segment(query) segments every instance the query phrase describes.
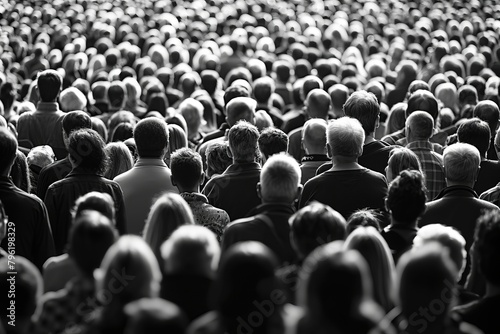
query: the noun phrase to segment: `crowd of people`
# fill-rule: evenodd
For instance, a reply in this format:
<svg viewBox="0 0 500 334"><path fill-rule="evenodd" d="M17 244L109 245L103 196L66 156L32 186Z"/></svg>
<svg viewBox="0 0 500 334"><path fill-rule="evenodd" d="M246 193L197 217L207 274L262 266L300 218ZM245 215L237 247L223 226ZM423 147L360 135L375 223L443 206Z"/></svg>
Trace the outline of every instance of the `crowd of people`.
<svg viewBox="0 0 500 334"><path fill-rule="evenodd" d="M500 334L500 193L500 6L494 1L209 0L104 0L32 1L4 1L0 15L0 333L67 334L128 334L157 333L188 334L399 333Z"/></svg>

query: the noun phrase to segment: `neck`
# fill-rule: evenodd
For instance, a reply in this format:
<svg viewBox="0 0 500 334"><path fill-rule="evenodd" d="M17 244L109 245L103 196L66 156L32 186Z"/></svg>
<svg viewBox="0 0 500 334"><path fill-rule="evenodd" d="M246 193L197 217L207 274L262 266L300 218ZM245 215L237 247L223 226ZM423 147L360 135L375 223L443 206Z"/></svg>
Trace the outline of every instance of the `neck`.
<svg viewBox="0 0 500 334"><path fill-rule="evenodd" d="M475 182L463 183L465 182L455 182L447 180L446 179L447 187L458 186L465 186L473 189Z"/></svg>
<svg viewBox="0 0 500 334"><path fill-rule="evenodd" d="M332 170L349 170L362 169L363 167L358 164L358 160L357 158L340 156L333 156L332 160L332 164L333 164Z"/></svg>
<svg viewBox="0 0 500 334"><path fill-rule="evenodd" d="M418 223L417 220L416 220L412 222L401 222L394 219L391 214L391 226L403 226L411 228L416 228L418 227Z"/></svg>
<svg viewBox="0 0 500 334"><path fill-rule="evenodd" d="M365 145L370 143L376 141L374 137L373 133L371 133L367 135L366 134L364 143Z"/></svg>
<svg viewBox="0 0 500 334"><path fill-rule="evenodd" d="M200 188L199 185L198 185L191 187L184 187L180 185L176 184L178 185L176 185L179 191L179 193L198 193L200 192Z"/></svg>

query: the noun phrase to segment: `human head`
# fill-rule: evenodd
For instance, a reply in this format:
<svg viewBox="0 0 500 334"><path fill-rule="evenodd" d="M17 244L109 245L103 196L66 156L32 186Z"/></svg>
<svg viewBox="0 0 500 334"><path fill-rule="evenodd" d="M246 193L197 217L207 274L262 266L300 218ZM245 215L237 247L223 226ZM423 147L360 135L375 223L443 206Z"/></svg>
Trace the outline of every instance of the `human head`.
<svg viewBox="0 0 500 334"><path fill-rule="evenodd" d="M193 98L188 98L181 102L178 111L184 118L187 124L187 134L189 139L195 139L199 134L200 128L204 122L203 115L204 108L201 102L198 101Z"/></svg>
<svg viewBox="0 0 500 334"><path fill-rule="evenodd" d="M353 249L358 251L364 258L370 270L373 287L375 301L387 311L391 310L393 306L390 297L394 282L395 264L390 250L386 242L375 228L371 227L359 227L350 234L347 238L344 245L345 249Z"/></svg>
<svg viewBox="0 0 500 334"><path fill-rule="evenodd" d="M256 101L260 104L265 104L269 103L271 96L274 92L275 88L275 84L273 79L267 76L256 79L253 84L253 93Z"/></svg>
<svg viewBox="0 0 500 334"><path fill-rule="evenodd" d="M44 102L55 102L62 88L62 78L60 74L56 70L49 69L39 73L37 79L37 85L41 101Z"/></svg>
<svg viewBox="0 0 500 334"><path fill-rule="evenodd" d="M458 281L461 277L461 275L465 267L467 257L467 253L465 249L466 245L466 242L463 236L457 230L452 227L439 224L432 224L423 226L419 229L413 241L413 247L418 248L433 242L436 242L440 244L448 250L450 258L455 265L458 271L456 279Z"/></svg>
<svg viewBox="0 0 500 334"><path fill-rule="evenodd" d="M349 91L348 87L342 84L336 84L329 88L328 92L331 98L333 109L335 111L341 111L343 108L343 106L347 100L349 96Z"/></svg>
<svg viewBox="0 0 500 334"><path fill-rule="evenodd" d="M413 170L403 170L389 185L386 201L386 207L394 221L400 223L404 223L410 225L415 223L418 217L419 217L425 212L426 194L426 190L423 176L419 171Z"/></svg>
<svg viewBox="0 0 500 334"><path fill-rule="evenodd" d="M260 176L260 181L257 186L259 194L263 202L274 202L291 203L300 196L300 193L302 188L300 184L301 176L301 172L300 167L295 159L285 154L277 154L272 156L271 156L263 167Z"/></svg>
<svg viewBox="0 0 500 334"><path fill-rule="evenodd" d="M423 173L419 158L414 152L407 148L403 147L397 147L392 149L389 155L388 163L386 171L386 176L389 183L393 181L400 173L401 171L409 169L410 170L418 170L423 176Z"/></svg>
<svg viewBox="0 0 500 334"><path fill-rule="evenodd" d="M52 149L49 145L41 145L43 146L38 146L31 149L27 157L27 161L29 166L37 166L42 168L54 162L55 155Z"/></svg>
<svg viewBox="0 0 500 334"><path fill-rule="evenodd" d="M500 234L500 214L495 210L491 210L484 213L477 221L475 232L473 249L474 255L477 258L480 272L488 283L494 286L500 286L500 271L498 265L499 258Z"/></svg>
<svg viewBox="0 0 500 334"><path fill-rule="evenodd" d="M129 170L133 167L134 162L132 154L127 146L122 142L113 142L107 144L105 148L106 153L109 159L109 162L106 171L103 176L108 179L113 180L117 176Z"/></svg>
<svg viewBox="0 0 500 334"><path fill-rule="evenodd" d="M306 108L307 114L310 118L315 118L328 119L328 113L330 109L331 105L331 100L330 95L323 90L324 89L312 89L308 94L305 101Z"/></svg>
<svg viewBox="0 0 500 334"><path fill-rule="evenodd" d="M204 178L202 158L198 153L188 148L182 148L172 153L170 160L170 166L172 174L171 178L174 185L178 187L180 192L189 191L199 191L199 187L203 182Z"/></svg>
<svg viewBox="0 0 500 334"><path fill-rule="evenodd" d="M337 156L345 157L353 159L357 159L362 154L365 137L364 131L360 122L356 119L348 117L344 117L332 121L328 124L327 133L327 137L328 147L330 155L334 157Z"/></svg>
<svg viewBox="0 0 500 334"><path fill-rule="evenodd" d="M68 253L84 276L90 279L93 277L94 270L99 267L105 254L109 248L117 239L118 235L111 221L105 216L97 211L89 210L85 210L78 215L71 228L69 239L69 249Z"/></svg>
<svg viewBox="0 0 500 334"><path fill-rule="evenodd" d="M386 122L386 132L385 130L386 135L391 134L395 132L404 128L405 126L406 116L405 114L408 103L402 102L395 104L390 110L388 118Z"/></svg>
<svg viewBox="0 0 500 334"><path fill-rule="evenodd" d="M361 124L365 132L365 136L372 135L375 131L376 127L378 126L380 114L380 106L376 97L375 94L364 91L356 91L349 97L343 107L344 113L347 116L357 119Z"/></svg>
<svg viewBox="0 0 500 334"><path fill-rule="evenodd" d="M321 245L338 240L344 240L346 233L346 222L342 215L330 207L318 202L313 202L302 208L289 218L290 228L290 235L292 246L300 258L304 259L315 249Z"/></svg>
<svg viewBox="0 0 500 334"><path fill-rule="evenodd" d="M438 104L437 100L432 93L426 90L417 90L410 96L408 100L408 104L406 110L406 118L408 118L413 112L418 111L424 111L430 114L435 122L437 118L439 109L438 108Z"/></svg>
<svg viewBox="0 0 500 334"><path fill-rule="evenodd" d="M120 81L112 81L107 90L107 98L109 102L109 107L110 111L117 111L123 109L127 101L127 89L125 85Z"/></svg>
<svg viewBox="0 0 500 334"><path fill-rule="evenodd" d="M67 112L75 110L84 110L87 104L87 99L81 91L74 87L70 87L65 89L61 92L59 100L60 104L61 111Z"/></svg>
<svg viewBox="0 0 500 334"><path fill-rule="evenodd" d="M457 137L459 142L463 143L467 143L472 145L477 148L482 158L486 158L486 155L490 145L490 137L491 139L490 129L487 123L483 121L478 118L472 118L464 121L459 127L457 131Z"/></svg>
<svg viewBox="0 0 500 334"><path fill-rule="evenodd" d="M196 225L184 225L175 230L169 238L165 241L161 247L161 255L164 262L163 267L164 272L168 275L197 275L209 278L213 278L218 266L220 255L220 247L215 234L205 227Z"/></svg>
<svg viewBox="0 0 500 334"><path fill-rule="evenodd" d="M500 114L500 110L497 104L492 101L488 100L484 100L479 102L475 107L473 111L473 116L478 118L488 123L490 130L492 134L496 133L499 122Z"/></svg>
<svg viewBox="0 0 500 334"><path fill-rule="evenodd" d="M407 139L409 143L416 141L427 141L432 136L434 127L434 121L432 117L427 112L423 111L414 111L406 120L406 126L405 130Z"/></svg>
<svg viewBox="0 0 500 334"><path fill-rule="evenodd" d="M258 154L258 143L259 133L256 127L246 121L239 121L229 130L228 139L230 151L234 162L253 162Z"/></svg>
<svg viewBox="0 0 500 334"><path fill-rule="evenodd" d="M250 98L250 94L248 90L245 87L237 85L234 85L227 88L224 93L224 105L226 106L225 111L227 108L227 106L230 101L235 98L240 97L245 97ZM226 114L227 116L227 111Z"/></svg>
<svg viewBox="0 0 500 334"><path fill-rule="evenodd" d="M163 158L169 143L169 136L166 123L162 120L155 117L149 117L138 122L134 130L134 137L139 157L144 158Z"/></svg>
<svg viewBox="0 0 500 334"><path fill-rule="evenodd" d="M105 143L99 134L93 130L89 129L80 129L72 132L69 138L68 150L69 152L69 158L73 168L77 167L88 171L89 172L101 175L105 172L108 161L105 150Z"/></svg>
<svg viewBox="0 0 500 334"><path fill-rule="evenodd" d="M270 127L263 130L260 134L258 140L258 145L259 149L262 154L263 164L273 155L283 152L287 152L289 141L288 137L282 130Z"/></svg>
<svg viewBox="0 0 500 334"><path fill-rule="evenodd" d="M121 237L108 249L96 274L96 293L98 301L106 306L103 307L123 307L128 303L141 298L158 296L160 288L161 272L157 261L153 253L147 244L141 237L132 235L126 235ZM116 278L117 272L121 274L124 281L121 285L121 289L115 289L111 290L110 287L116 286Z"/></svg>
<svg viewBox="0 0 500 334"><path fill-rule="evenodd" d="M226 108L226 121L230 127L234 126L239 120L244 120L254 125L255 119L256 101L250 98L246 97L236 97L227 103Z"/></svg>
<svg viewBox="0 0 500 334"><path fill-rule="evenodd" d="M160 249L161 245L179 226L187 224L194 224L194 218L191 209L184 199L180 195L173 193L165 193L158 198L151 207L147 218L143 233L144 239L151 248L159 260L160 258Z"/></svg>
<svg viewBox="0 0 500 334"><path fill-rule="evenodd" d="M346 227L346 232L348 236L355 230L359 227L371 227L375 228L379 233L381 231L379 214L372 209L359 209L350 215L347 220Z"/></svg>
<svg viewBox="0 0 500 334"><path fill-rule="evenodd" d="M72 219L75 220L85 211L96 211L105 217L115 225L115 204L113 199L110 194L94 191L93 191L79 197L75 202L72 212Z"/></svg>
<svg viewBox="0 0 500 334"><path fill-rule="evenodd" d="M453 83L447 82L449 83L443 83L437 86L435 91L435 95L438 100L442 103L444 107L449 108L455 111L456 113L457 103L457 91L456 87Z"/></svg>
<svg viewBox="0 0 500 334"><path fill-rule="evenodd" d="M68 139L72 132L79 129L92 129L92 121L90 116L86 113L80 110L72 111L66 113L63 117L62 123L63 135L63 139L66 146L69 144Z"/></svg>
<svg viewBox="0 0 500 334"><path fill-rule="evenodd" d="M472 145L464 143L457 143L447 147L443 153L443 161L446 180L448 186L460 184L472 187L476 181L480 166L481 158L479 151Z"/></svg>
<svg viewBox="0 0 500 334"><path fill-rule="evenodd" d="M301 132L302 140L302 145L306 154L326 154L327 151L326 146L327 141L326 137L327 127L327 122L323 119L315 118L307 121L304 125Z"/></svg>
<svg viewBox="0 0 500 334"><path fill-rule="evenodd" d="M43 292L43 283L41 275L38 269L28 260L22 256L16 255L15 260L15 269L16 273L15 277L15 324L20 327L23 322L28 322L34 313L36 309L38 301ZM11 303L14 298L8 298L8 292L11 291L11 281L7 279L12 277L11 261L6 257L0 258L0 289L4 294L1 302L0 321L5 329L9 327L8 322L13 320L8 317L10 313L9 307L12 308Z"/></svg>
<svg viewBox="0 0 500 334"><path fill-rule="evenodd" d="M205 153L206 155L206 164L207 166L206 171L207 177L211 178L215 174L222 174L232 163L232 159L228 154L229 148L229 144L226 142L215 142L210 144L209 144Z"/></svg>
<svg viewBox="0 0 500 334"><path fill-rule="evenodd" d="M124 311L128 318L124 334L160 333L181 334L185 333L188 323L188 319L182 310L175 304L160 298L142 298L126 305Z"/></svg>

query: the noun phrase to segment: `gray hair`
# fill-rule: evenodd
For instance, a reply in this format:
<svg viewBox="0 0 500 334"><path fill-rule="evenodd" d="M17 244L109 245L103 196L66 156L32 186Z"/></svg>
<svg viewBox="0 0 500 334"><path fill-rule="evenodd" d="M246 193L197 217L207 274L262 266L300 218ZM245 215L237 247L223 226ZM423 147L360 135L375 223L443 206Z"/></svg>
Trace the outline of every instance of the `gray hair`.
<svg viewBox="0 0 500 334"><path fill-rule="evenodd" d="M346 117L341 118L330 122L327 129L327 136L328 144L331 149L331 154L335 156L358 157L362 154L365 137L365 133L361 124L357 119Z"/></svg>
<svg viewBox="0 0 500 334"><path fill-rule="evenodd" d="M443 155L443 159L445 171L445 175L448 181L456 182L464 184L469 184L475 181L481 160L480 154L476 147L465 143L457 143L447 147L444 151Z"/></svg>
<svg viewBox="0 0 500 334"><path fill-rule="evenodd" d="M406 121L406 126L407 130L411 128L412 137L421 140L425 140L429 139L432 135L434 126L434 120L430 114L424 111L416 111L409 115Z"/></svg>
<svg viewBox="0 0 500 334"><path fill-rule="evenodd" d="M259 132L257 128L253 125L245 121L239 121L229 130L228 139L230 149L233 156L233 161L240 161L245 162L254 161L256 156L258 156L258 144Z"/></svg>
<svg viewBox="0 0 500 334"><path fill-rule="evenodd" d="M269 201L277 201L288 200L293 201L297 192L301 179L301 170L297 161L293 158L285 154L281 153L282 154L275 154L269 158L263 168L260 176L261 192L262 197Z"/></svg>

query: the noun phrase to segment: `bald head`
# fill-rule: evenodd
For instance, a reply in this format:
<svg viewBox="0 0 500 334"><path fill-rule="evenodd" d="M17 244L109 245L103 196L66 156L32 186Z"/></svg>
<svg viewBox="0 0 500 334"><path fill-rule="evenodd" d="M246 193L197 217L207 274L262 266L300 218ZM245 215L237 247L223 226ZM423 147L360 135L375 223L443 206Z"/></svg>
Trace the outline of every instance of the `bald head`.
<svg viewBox="0 0 500 334"><path fill-rule="evenodd" d="M228 102L226 107L226 111L227 115L226 120L229 126L231 127L239 121L244 120L252 124L256 123L255 122L255 115L256 101L250 98L246 97L237 97Z"/></svg>
<svg viewBox="0 0 500 334"><path fill-rule="evenodd" d="M313 154L326 154L326 147L327 137L326 139L327 122L322 119L311 119L306 122L302 130L302 142L305 152L310 155Z"/></svg>
<svg viewBox="0 0 500 334"><path fill-rule="evenodd" d="M424 140L428 140L432 136L434 124L434 120L430 114L424 111L415 111L407 118L406 123L406 136L409 143L415 141Z"/></svg>
<svg viewBox="0 0 500 334"><path fill-rule="evenodd" d="M307 108L307 112L310 118L316 118L327 119L329 110L330 110L331 100L330 96L324 90L320 89L314 89L307 94L306 104Z"/></svg>

